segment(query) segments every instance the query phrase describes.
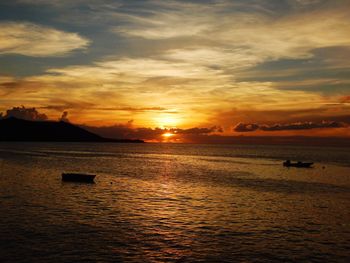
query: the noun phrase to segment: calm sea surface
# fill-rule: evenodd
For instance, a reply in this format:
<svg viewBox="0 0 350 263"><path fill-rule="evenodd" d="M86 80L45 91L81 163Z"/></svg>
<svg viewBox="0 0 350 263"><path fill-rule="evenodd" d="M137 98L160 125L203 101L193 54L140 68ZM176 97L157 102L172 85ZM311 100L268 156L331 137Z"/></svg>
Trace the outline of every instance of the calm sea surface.
<svg viewBox="0 0 350 263"><path fill-rule="evenodd" d="M192 145L170 144L116 144L42 143L0 143L0 262L243 262L350 262L350 149L326 148L310 148L279 146ZM81 172L98 174L94 184L61 183L61 172ZM316 162L314 169L283 168L280 162L287 159Z"/></svg>

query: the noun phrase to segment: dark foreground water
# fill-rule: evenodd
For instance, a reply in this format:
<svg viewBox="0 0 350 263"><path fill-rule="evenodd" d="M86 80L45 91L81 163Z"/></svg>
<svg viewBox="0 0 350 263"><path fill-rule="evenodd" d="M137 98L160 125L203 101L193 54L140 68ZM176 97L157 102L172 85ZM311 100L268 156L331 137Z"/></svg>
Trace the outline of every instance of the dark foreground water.
<svg viewBox="0 0 350 263"><path fill-rule="evenodd" d="M217 262L350 262L350 149L261 146L143 144L62 144L0 143L0 262ZM61 183L61 174L65 171L97 173L96 184ZM280 161L286 158L316 161L315 169L283 168Z"/></svg>

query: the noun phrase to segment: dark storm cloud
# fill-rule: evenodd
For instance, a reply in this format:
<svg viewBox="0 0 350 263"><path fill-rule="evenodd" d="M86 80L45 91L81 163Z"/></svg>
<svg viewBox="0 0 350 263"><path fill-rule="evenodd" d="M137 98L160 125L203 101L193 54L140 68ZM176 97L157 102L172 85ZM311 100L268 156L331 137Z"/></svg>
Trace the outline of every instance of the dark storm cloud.
<svg viewBox="0 0 350 263"><path fill-rule="evenodd" d="M150 140L158 138L165 132L162 129L158 128L153 129L149 128L136 128L132 127L132 123L130 122L126 124L118 124L107 126L103 126L97 127L95 126L81 125L81 127L87 130L100 135L107 138L112 138L133 139L141 139Z"/></svg>
<svg viewBox="0 0 350 263"><path fill-rule="evenodd" d="M234 127L234 131L239 132L249 132L257 130L259 127L259 125L255 124L247 124L243 123L239 123Z"/></svg>
<svg viewBox="0 0 350 263"><path fill-rule="evenodd" d="M264 124L249 124L241 123L237 124L234 128L234 131L239 132L250 132L258 130L267 131L277 131L300 130L318 129L329 128L341 128L348 127L348 124L340 122L332 121L323 121L318 123L314 122L301 122L282 124L274 124L270 125Z"/></svg>
<svg viewBox="0 0 350 263"><path fill-rule="evenodd" d="M215 132L223 132L223 130L221 127L217 126L214 126L210 128L198 128L182 129L170 129L169 131L174 133L183 134L207 134Z"/></svg>
<svg viewBox="0 0 350 263"><path fill-rule="evenodd" d="M333 121L329 122L328 121L324 121L320 123L308 122L295 123L285 124L264 125L263 125L259 128L264 131L273 131L292 130L303 130L321 128L340 128L345 127L347 126L343 123Z"/></svg>

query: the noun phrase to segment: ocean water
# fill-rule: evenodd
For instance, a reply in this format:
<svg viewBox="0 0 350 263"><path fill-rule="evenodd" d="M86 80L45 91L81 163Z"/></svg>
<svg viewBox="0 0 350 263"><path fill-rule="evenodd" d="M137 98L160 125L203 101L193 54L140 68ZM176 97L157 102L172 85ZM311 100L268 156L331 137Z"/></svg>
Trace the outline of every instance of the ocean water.
<svg viewBox="0 0 350 263"><path fill-rule="evenodd" d="M350 150L346 148L309 148L286 146L189 145L174 144L12 143L0 143L0 262L350 262ZM95 184L61 183L61 172L81 172L97 174ZM284 168L281 164L284 159L315 161L315 167L311 169Z"/></svg>

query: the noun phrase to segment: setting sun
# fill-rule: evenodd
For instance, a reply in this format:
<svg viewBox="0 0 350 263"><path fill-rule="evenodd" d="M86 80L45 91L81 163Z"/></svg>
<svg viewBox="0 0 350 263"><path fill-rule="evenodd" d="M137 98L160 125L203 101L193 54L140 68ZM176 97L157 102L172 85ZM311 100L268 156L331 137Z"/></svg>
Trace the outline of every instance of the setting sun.
<svg viewBox="0 0 350 263"><path fill-rule="evenodd" d="M174 134L172 133L165 133L163 134L162 135L162 136L168 138L174 136Z"/></svg>

